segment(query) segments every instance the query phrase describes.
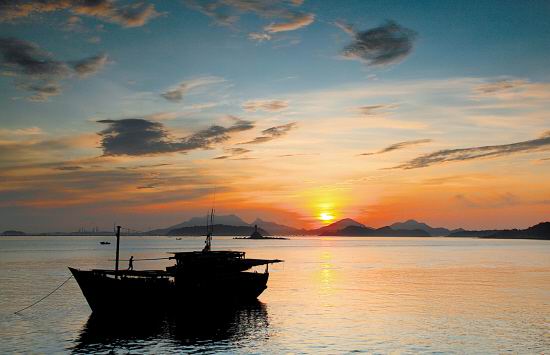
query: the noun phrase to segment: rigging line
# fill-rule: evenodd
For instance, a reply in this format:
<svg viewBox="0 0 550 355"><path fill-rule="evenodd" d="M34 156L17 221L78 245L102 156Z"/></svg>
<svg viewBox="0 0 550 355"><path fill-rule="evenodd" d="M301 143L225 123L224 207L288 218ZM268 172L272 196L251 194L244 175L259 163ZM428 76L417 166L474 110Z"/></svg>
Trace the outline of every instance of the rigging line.
<svg viewBox="0 0 550 355"><path fill-rule="evenodd" d="M64 285L72 278L73 278L73 275L70 275L65 281L48 294L32 304L19 310L13 313L16 314L17 314L23 311L32 307L37 304L51 295L59 289Z"/></svg>
<svg viewBox="0 0 550 355"><path fill-rule="evenodd" d="M168 260L172 258L173 257L166 257L162 258L153 258L137 259L133 259L133 261L144 261L161 260ZM129 261L129 259L119 259L119 261ZM107 261L115 261L114 259L110 259Z"/></svg>

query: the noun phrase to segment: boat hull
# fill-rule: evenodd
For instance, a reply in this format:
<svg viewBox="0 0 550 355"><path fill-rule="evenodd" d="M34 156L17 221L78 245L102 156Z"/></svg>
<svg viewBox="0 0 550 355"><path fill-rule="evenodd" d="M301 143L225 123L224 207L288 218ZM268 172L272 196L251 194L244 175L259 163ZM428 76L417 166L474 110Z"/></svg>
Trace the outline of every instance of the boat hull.
<svg viewBox="0 0 550 355"><path fill-rule="evenodd" d="M206 275L190 278L185 275L177 275L173 278L163 277L134 277L122 276L117 279L112 275L91 270L80 270L69 267L89 305L94 313L138 313L186 310L190 307L201 307L202 303L206 306L240 304L255 300L267 287L268 273L243 272L226 274Z"/></svg>

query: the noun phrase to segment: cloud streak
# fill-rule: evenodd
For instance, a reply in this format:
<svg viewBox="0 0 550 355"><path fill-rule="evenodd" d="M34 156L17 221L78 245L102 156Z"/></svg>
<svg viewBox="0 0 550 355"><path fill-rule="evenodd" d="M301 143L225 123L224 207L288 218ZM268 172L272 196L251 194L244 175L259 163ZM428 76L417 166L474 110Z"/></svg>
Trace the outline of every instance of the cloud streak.
<svg viewBox="0 0 550 355"><path fill-rule="evenodd" d="M514 89L519 88L525 86L529 82L522 80L499 80L494 82L478 85L475 89L476 92L480 94L491 94Z"/></svg>
<svg viewBox="0 0 550 355"><path fill-rule="evenodd" d="M377 105L370 105L359 107L358 110L360 113L366 116L371 116L379 114L382 111L389 110L397 107L397 105L391 104L379 104Z"/></svg>
<svg viewBox="0 0 550 355"><path fill-rule="evenodd" d="M81 77L86 77L96 73L107 63L108 59L106 54L97 55L70 63L54 59L52 55L42 49L37 45L31 42L15 38L0 37L0 53L1 57L0 66L4 71L4 75L12 76L16 78L15 84L17 88L35 93L27 99L33 101L46 101L51 96L59 95L62 91L60 81L66 79L75 74Z"/></svg>
<svg viewBox="0 0 550 355"><path fill-rule="evenodd" d="M218 160L222 160L227 159L232 157L242 155L251 152L251 150L244 148L228 148L230 149L225 149L226 155L219 156L212 159Z"/></svg>
<svg viewBox="0 0 550 355"><path fill-rule="evenodd" d="M174 138L162 123L135 118L133 119L109 120L101 120L97 122L101 123L108 124L107 128L99 133L101 140L100 145L105 156L127 155L132 156L137 156L179 152L186 153L193 150L202 149L210 149L214 144L223 142L229 139L231 134L252 129L254 126L253 122L234 118L234 124L228 127L213 125L209 127L182 138Z"/></svg>
<svg viewBox="0 0 550 355"><path fill-rule="evenodd" d="M430 139L420 139L418 140L406 141L393 144L386 147L378 151L369 153L365 153L359 154L363 156L376 155L381 154L403 149L421 144L432 142L432 140Z"/></svg>
<svg viewBox="0 0 550 355"><path fill-rule="evenodd" d="M284 136L297 127L297 122L293 122L284 125L276 126L266 129L261 132L263 136L259 136L250 141L241 143L239 144L258 144L267 142L280 137Z"/></svg>
<svg viewBox="0 0 550 355"><path fill-rule="evenodd" d="M293 31L309 25L314 22L315 16L312 14L303 14L297 16L288 22L282 23L273 23L265 27L264 26L264 30L269 33L275 33L280 32Z"/></svg>
<svg viewBox="0 0 550 355"><path fill-rule="evenodd" d="M306 13L296 10L296 7L301 6L303 2L299 0L281 1L249 0L212 0L208 1L192 0L186 0L185 3L191 8L200 12L213 19L217 25L232 27L237 23L241 15L248 14L254 14L262 18L282 21L280 22L273 22L263 28L266 33L260 33L254 32L249 35L250 39L259 41L270 40L271 38L270 34L281 32L292 31L305 27L313 23L315 19L315 15L310 13Z"/></svg>
<svg viewBox="0 0 550 355"><path fill-rule="evenodd" d="M546 131L541 137L531 140L508 144L457 149L440 150L433 153L427 154L413 159L400 165L396 166L390 169L412 169L421 168L448 162L464 161L485 158L492 158L506 156L516 154L550 149L550 131Z"/></svg>
<svg viewBox="0 0 550 355"><path fill-rule="evenodd" d="M392 21L387 21L384 25L364 31L353 33L354 40L343 49L342 53L345 58L360 60L370 66L384 66L398 63L411 53L416 36L416 32L410 29L403 27ZM339 25L339 27L345 29L346 32L351 33L353 29L349 26L345 26Z"/></svg>
<svg viewBox="0 0 550 355"><path fill-rule="evenodd" d="M108 58L107 54L103 53L98 55L87 58L74 62L73 66L73 70L81 77L87 77L96 73L102 69L108 62Z"/></svg>
<svg viewBox="0 0 550 355"><path fill-rule="evenodd" d="M288 101L282 100L252 100L244 102L242 106L244 110L253 112L262 110L263 111L274 112L283 110L288 107Z"/></svg>
<svg viewBox="0 0 550 355"><path fill-rule="evenodd" d="M95 18L99 20L118 24L124 27L137 27L142 26L152 19L160 15L155 9L155 6L142 1L135 2L128 4L120 4L113 0L10 0L0 2L0 21L7 22L12 22L22 18L25 18L35 13L48 13L60 11L70 11L72 14L86 16Z"/></svg>
<svg viewBox="0 0 550 355"><path fill-rule="evenodd" d="M174 87L168 90L161 94L163 98L171 102L177 103L181 102L186 94L195 89L200 87L209 85L222 83L226 81L224 78L213 76L208 76L187 80L181 82Z"/></svg>

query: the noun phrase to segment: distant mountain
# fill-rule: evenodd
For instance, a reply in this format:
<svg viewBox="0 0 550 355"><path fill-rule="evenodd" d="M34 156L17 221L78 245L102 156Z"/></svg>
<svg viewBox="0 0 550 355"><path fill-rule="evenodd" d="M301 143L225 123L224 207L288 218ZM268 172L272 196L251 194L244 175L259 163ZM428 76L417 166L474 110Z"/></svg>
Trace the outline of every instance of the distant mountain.
<svg viewBox="0 0 550 355"><path fill-rule="evenodd" d="M173 230L185 227L202 227L203 231L198 235L204 235L206 232L206 227L207 219L206 215L201 217L193 217L186 221L166 228L157 229L147 232L147 234L152 235L167 235L172 230ZM239 217L233 214L229 215L214 215L214 224L220 224L234 226L249 226L249 224L244 221Z"/></svg>
<svg viewBox="0 0 550 355"><path fill-rule="evenodd" d="M306 234L307 231L303 229L299 229L292 227L272 222L266 221L258 218L249 225L251 226L256 225L261 228L267 231L273 235L301 235Z"/></svg>
<svg viewBox="0 0 550 355"><path fill-rule="evenodd" d="M383 227L376 229L354 225L351 225L336 231L329 234L319 234L327 236L329 235L340 236L374 236L397 237L430 237L431 235L427 232L423 230L418 229L412 230L395 230L388 226Z"/></svg>
<svg viewBox="0 0 550 355"><path fill-rule="evenodd" d="M25 232L14 230L7 230L3 232L0 235L5 236L25 236L26 234Z"/></svg>
<svg viewBox="0 0 550 355"><path fill-rule="evenodd" d="M484 238L507 239L535 239L550 240L550 222L543 222L526 229L496 230L467 231L457 231L450 234L449 237L475 237Z"/></svg>
<svg viewBox="0 0 550 355"><path fill-rule="evenodd" d="M351 226L356 227L360 227L366 229L373 229L366 226L350 218L346 218L320 228L312 230L310 230L308 234L319 235L332 235L340 230Z"/></svg>
<svg viewBox="0 0 550 355"><path fill-rule="evenodd" d="M351 236L379 236L398 237L402 236L421 237L438 236L461 237L532 239L550 239L550 222L544 222L523 230L514 229L510 230L489 230L471 231L460 229L450 231L445 228L434 228L425 223L412 220L394 223L392 225L376 229L364 225L350 218L346 218L320 228L307 230L292 227L256 218L250 225L234 214L215 216L214 235L239 236L250 236L254 230L254 225L258 225L259 231L262 235L278 235L283 236L290 235ZM149 235L188 235L203 236L206 232L206 216L202 217L194 217L186 221L167 228L154 230L147 233Z"/></svg>
<svg viewBox="0 0 550 355"><path fill-rule="evenodd" d="M447 235L447 237L486 237L495 234L499 232L499 230L467 230L462 229L454 231Z"/></svg>
<svg viewBox="0 0 550 355"><path fill-rule="evenodd" d="M254 231L254 227L248 226L236 226L220 224L213 225L214 235L219 236L250 236ZM185 227L177 228L169 230L165 235L174 236L205 236L205 226L187 226ZM258 227L258 232L265 236L269 235L268 232Z"/></svg>
<svg viewBox="0 0 550 355"><path fill-rule="evenodd" d="M451 231L449 229L440 227L436 228L432 227L427 224L410 219L405 222L399 222L391 224L390 227L394 230L422 230L428 232L432 236L444 236L448 235Z"/></svg>
<svg viewBox="0 0 550 355"><path fill-rule="evenodd" d="M217 224L235 226L248 226L249 224L244 221L239 217L233 214L228 215L214 215L214 223ZM201 217L194 217L184 222L168 227L169 230L185 227L202 226L206 226L206 216Z"/></svg>

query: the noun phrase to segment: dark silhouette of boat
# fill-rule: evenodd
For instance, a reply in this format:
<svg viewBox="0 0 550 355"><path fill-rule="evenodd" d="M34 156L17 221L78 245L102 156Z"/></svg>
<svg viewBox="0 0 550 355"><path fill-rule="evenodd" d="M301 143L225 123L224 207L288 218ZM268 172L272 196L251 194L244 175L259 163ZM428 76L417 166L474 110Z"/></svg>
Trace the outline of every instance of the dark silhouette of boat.
<svg viewBox="0 0 550 355"><path fill-rule="evenodd" d="M105 241L101 241L100 244L103 245L109 245L112 243Z"/></svg>
<svg viewBox="0 0 550 355"><path fill-rule="evenodd" d="M175 260L176 264L163 270L119 270L119 252L120 226L117 227L117 235L116 262L114 270L99 269L81 270L69 267L89 305L94 313L139 312L158 312L164 310L172 310L191 305L196 308L199 304L211 308L212 301L221 306L253 301L266 289L269 276L268 264L283 262L277 259L246 259L245 252L235 251L211 251L213 212L207 230L205 245L203 251L183 252L174 252L168 259ZM248 271L253 267L265 265L265 272Z"/></svg>

